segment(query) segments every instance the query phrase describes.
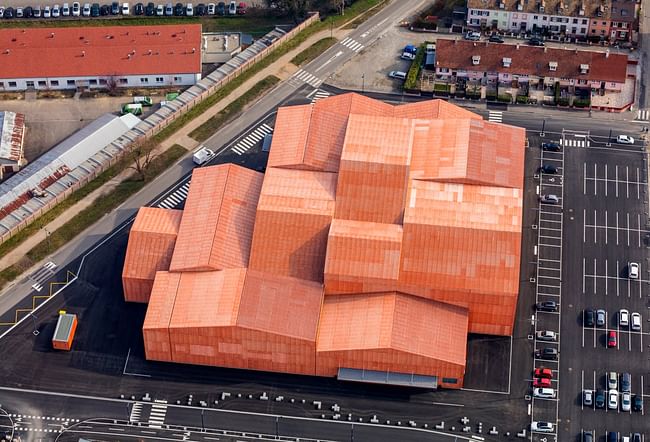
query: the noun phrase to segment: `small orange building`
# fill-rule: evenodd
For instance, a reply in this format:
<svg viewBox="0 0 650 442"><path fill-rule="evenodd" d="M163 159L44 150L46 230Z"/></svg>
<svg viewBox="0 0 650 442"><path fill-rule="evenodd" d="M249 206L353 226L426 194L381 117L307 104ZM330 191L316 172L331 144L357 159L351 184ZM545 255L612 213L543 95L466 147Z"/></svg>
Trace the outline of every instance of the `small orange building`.
<svg viewBox="0 0 650 442"><path fill-rule="evenodd" d="M52 340L52 344L54 349L70 351L71 349L78 323L76 315L67 313L64 311L60 311Z"/></svg>
<svg viewBox="0 0 650 442"><path fill-rule="evenodd" d="M129 241L123 275L125 299L149 303L143 330L147 359L323 376L346 380L426 387L462 388L468 333L511 335L518 296L523 188L524 129L483 121L479 116L440 100L395 106L354 94L344 94L310 104L279 109L266 175L230 164L195 170L184 212L143 208L137 216Z"/></svg>

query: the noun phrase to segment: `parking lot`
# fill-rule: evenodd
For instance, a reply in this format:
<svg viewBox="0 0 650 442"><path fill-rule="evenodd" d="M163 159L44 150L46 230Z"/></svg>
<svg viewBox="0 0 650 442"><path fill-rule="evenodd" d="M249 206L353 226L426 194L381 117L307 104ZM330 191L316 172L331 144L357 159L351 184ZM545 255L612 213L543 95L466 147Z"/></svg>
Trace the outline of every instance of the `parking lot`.
<svg viewBox="0 0 650 442"><path fill-rule="evenodd" d="M555 166L556 173L538 173L536 193L540 196L551 194L558 196L556 204L539 204L535 228L538 232L537 247L536 302L556 301L558 311L538 311L535 315L535 331L548 330L557 333L556 341L539 341L535 335L535 348L547 347L559 349L558 361L535 358L535 367L549 367L552 371L551 389L557 389L557 398L531 398L531 421L558 422L553 433L533 433L532 440L578 441L583 431L591 431L597 441L602 441L608 431L616 431L622 436L640 432L645 442L650 435L650 425L644 413L650 396L650 375L648 367L650 337L648 331L650 266L648 250L650 234L648 224L647 166L639 143L627 146L618 144L606 137L579 131L563 131L563 133L528 133L532 147L551 140L563 146L560 152L538 151L538 167L549 164ZM640 397L644 409L623 411L620 403L622 396L617 389L618 403L612 407L606 402L603 409L583 402L583 390L600 391L608 399L606 374L613 371L620 380L621 373L631 373L631 398ZM638 331L620 323L620 309L640 314L642 319ZM585 325L586 309L605 311L603 324ZM629 263L638 263L638 278L630 278Z"/></svg>

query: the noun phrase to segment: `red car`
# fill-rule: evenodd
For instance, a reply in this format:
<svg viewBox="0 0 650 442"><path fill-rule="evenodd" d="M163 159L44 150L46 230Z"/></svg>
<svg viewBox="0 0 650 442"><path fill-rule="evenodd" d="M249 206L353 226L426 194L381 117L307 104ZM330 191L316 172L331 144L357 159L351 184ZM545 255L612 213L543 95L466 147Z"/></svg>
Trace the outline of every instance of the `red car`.
<svg viewBox="0 0 650 442"><path fill-rule="evenodd" d="M542 378L547 378L551 379L553 378L553 374L551 369L549 368L540 367L540 368L535 369L534 374L535 377Z"/></svg>
<svg viewBox="0 0 650 442"><path fill-rule="evenodd" d="M607 345L609 348L616 347L617 345L617 335L616 331L610 331L608 335L608 338Z"/></svg>
<svg viewBox="0 0 650 442"><path fill-rule="evenodd" d="M534 378L533 383L533 387L537 387L546 388L551 387L551 379L547 378Z"/></svg>
<svg viewBox="0 0 650 442"><path fill-rule="evenodd" d="M237 6L236 11L237 15L245 15L247 11L247 6L245 2L240 2Z"/></svg>

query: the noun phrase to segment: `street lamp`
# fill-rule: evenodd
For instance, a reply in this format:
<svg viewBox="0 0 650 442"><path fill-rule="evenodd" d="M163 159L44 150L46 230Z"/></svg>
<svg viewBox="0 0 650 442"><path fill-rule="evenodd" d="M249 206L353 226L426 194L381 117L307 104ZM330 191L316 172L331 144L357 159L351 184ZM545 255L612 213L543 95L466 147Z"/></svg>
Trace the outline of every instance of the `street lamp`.
<svg viewBox="0 0 650 442"><path fill-rule="evenodd" d="M35 336L37 336L41 333L37 330L36 321L37 317L36 316L33 312L30 312L29 316L30 315L33 321L33 329L32 334Z"/></svg>
<svg viewBox="0 0 650 442"><path fill-rule="evenodd" d="M279 439L279 416L276 416L275 421L276 439Z"/></svg>
<svg viewBox="0 0 650 442"><path fill-rule="evenodd" d="M362 95L365 91L365 73L363 73L361 79L362 77Z"/></svg>
<svg viewBox="0 0 650 442"><path fill-rule="evenodd" d="M50 239L51 233L44 225L42 228L46 234L47 248L48 254L50 250Z"/></svg>
<svg viewBox="0 0 650 442"><path fill-rule="evenodd" d="M546 136L545 135L545 120L544 118L543 123L540 135L542 137Z"/></svg>
<svg viewBox="0 0 650 442"><path fill-rule="evenodd" d="M202 432L205 432L204 421L204 411L205 410L201 409L201 420L202 428Z"/></svg>

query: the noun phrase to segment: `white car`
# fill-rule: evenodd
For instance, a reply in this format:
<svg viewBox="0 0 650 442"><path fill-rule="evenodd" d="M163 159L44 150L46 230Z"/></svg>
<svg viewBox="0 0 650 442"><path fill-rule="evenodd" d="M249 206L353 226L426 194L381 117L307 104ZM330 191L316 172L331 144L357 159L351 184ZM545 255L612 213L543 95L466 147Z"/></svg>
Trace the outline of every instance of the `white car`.
<svg viewBox="0 0 650 442"><path fill-rule="evenodd" d="M68 3L64 3L61 9L61 12L62 16L66 17L70 15L70 8Z"/></svg>
<svg viewBox="0 0 650 442"><path fill-rule="evenodd" d="M534 388L533 391L533 396L535 397L552 399L556 397L556 393L554 389L550 388Z"/></svg>
<svg viewBox="0 0 650 442"><path fill-rule="evenodd" d="M557 334L552 331L545 330L541 331L538 331L536 335L538 340L549 341L557 341Z"/></svg>
<svg viewBox="0 0 650 442"><path fill-rule="evenodd" d="M80 16L81 14L81 10L80 3L78 2L74 2L72 5L72 15L76 17Z"/></svg>
<svg viewBox="0 0 650 442"><path fill-rule="evenodd" d="M156 16L163 16L164 14L164 5L160 4L159 3L156 7Z"/></svg>
<svg viewBox="0 0 650 442"><path fill-rule="evenodd" d="M91 8L89 3L85 3L82 10L82 15L85 17L89 17L91 13Z"/></svg>
<svg viewBox="0 0 650 442"><path fill-rule="evenodd" d="M608 395L608 399L607 404L609 409L615 410L618 409L618 391L616 390L609 390Z"/></svg>
<svg viewBox="0 0 650 442"><path fill-rule="evenodd" d="M630 326L629 325L629 314L628 310L622 308L619 312L619 326L624 327Z"/></svg>
<svg viewBox="0 0 650 442"><path fill-rule="evenodd" d="M635 141L633 137L626 135L618 135L616 139L617 143L622 144L634 144Z"/></svg>
<svg viewBox="0 0 650 442"><path fill-rule="evenodd" d="M623 392L621 395L621 410L629 412L631 408L631 394L628 392Z"/></svg>
<svg viewBox="0 0 650 442"><path fill-rule="evenodd" d="M51 16L55 18L61 17L59 16L61 15L60 6L57 4L56 4L52 7L51 12Z"/></svg>
<svg viewBox="0 0 650 442"><path fill-rule="evenodd" d="M193 4L191 3L187 3L185 14L187 16L193 16Z"/></svg>
<svg viewBox="0 0 650 442"><path fill-rule="evenodd" d="M639 277L639 267L638 263L632 262L631 261L628 265L628 277L631 279L638 279Z"/></svg>
<svg viewBox="0 0 650 442"><path fill-rule="evenodd" d="M407 75L405 72L399 71L390 71L388 75L390 78L394 78L398 79L405 80Z"/></svg>
<svg viewBox="0 0 650 442"><path fill-rule="evenodd" d="M400 58L404 60L414 60L416 56L416 55L410 52L405 52L407 51L403 52Z"/></svg>
<svg viewBox="0 0 650 442"><path fill-rule="evenodd" d="M207 6L207 14L210 15L214 15L216 12L216 7L215 3L209 3Z"/></svg>
<svg viewBox="0 0 650 442"><path fill-rule="evenodd" d="M583 392L583 405L588 406L592 406L593 404L593 391L589 389L585 389Z"/></svg>
<svg viewBox="0 0 650 442"><path fill-rule="evenodd" d="M553 424L549 422L539 421L533 421L531 424L531 431L542 432L553 432L554 430L554 426Z"/></svg>
<svg viewBox="0 0 650 442"><path fill-rule="evenodd" d="M130 15L130 10L129 3L126 3L126 2L122 4L121 9L121 14L124 15Z"/></svg>
<svg viewBox="0 0 650 442"><path fill-rule="evenodd" d="M635 331L640 331L641 329L641 315L637 312L633 312L631 315L631 329Z"/></svg>
<svg viewBox="0 0 650 442"><path fill-rule="evenodd" d="M44 6L42 16L43 14L43 18L50 18L51 16L51 11L49 6Z"/></svg>
<svg viewBox="0 0 650 442"><path fill-rule="evenodd" d="M556 195L550 194L546 195L541 195L540 200L541 203L548 204L557 204L559 203L559 199Z"/></svg>

